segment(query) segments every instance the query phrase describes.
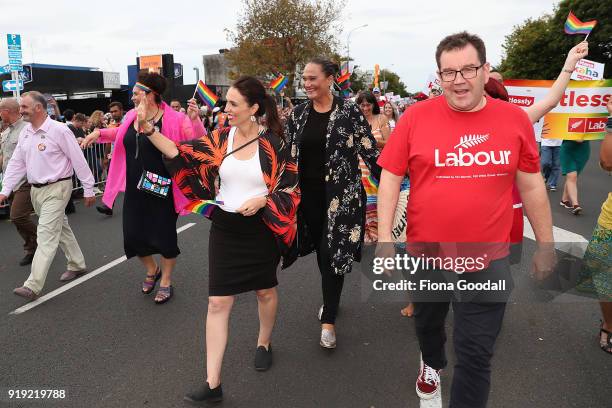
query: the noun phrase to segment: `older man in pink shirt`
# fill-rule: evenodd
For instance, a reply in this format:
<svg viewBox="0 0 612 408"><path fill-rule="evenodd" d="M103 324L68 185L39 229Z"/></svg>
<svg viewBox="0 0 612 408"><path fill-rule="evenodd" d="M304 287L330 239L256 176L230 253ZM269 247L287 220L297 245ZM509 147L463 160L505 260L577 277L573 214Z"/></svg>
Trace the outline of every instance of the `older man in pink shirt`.
<svg viewBox="0 0 612 408"><path fill-rule="evenodd" d="M21 132L17 145L6 170L0 195L0 201L5 199L24 176L32 186L31 195L33 207L39 218L37 233L38 244L32 264L31 274L23 286L15 289L13 293L33 301L41 292L51 263L59 245L68 259L67 270L61 277L60 281L69 281L86 272L86 267L84 257L64 213L65 206L70 198L72 189L71 177L74 171L84 187L85 205L89 207L96 202L93 191L94 179L83 154L71 131L63 123L57 122L48 117L46 98L38 92L33 91L23 94L20 103L20 112L24 120L28 123Z"/></svg>

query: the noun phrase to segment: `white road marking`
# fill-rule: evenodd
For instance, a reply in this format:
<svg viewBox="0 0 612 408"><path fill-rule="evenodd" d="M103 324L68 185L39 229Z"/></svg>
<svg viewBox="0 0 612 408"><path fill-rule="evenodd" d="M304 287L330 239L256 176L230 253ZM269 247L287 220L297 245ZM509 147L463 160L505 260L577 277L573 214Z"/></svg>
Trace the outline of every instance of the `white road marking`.
<svg viewBox="0 0 612 408"><path fill-rule="evenodd" d="M64 285L57 289L52 291L25 305L9 313L11 315L19 315L53 298L90 279L126 261L127 260L126 256L122 256L97 269L82 276ZM197 224L195 223L189 223L177 229L177 233L180 233Z"/></svg>
<svg viewBox="0 0 612 408"><path fill-rule="evenodd" d="M555 247L559 250L580 258L583 257L588 243L587 239L581 235L563 229L555 226L553 226L553 234L555 242ZM526 217L524 217L524 237L535 241L535 236L532 228Z"/></svg>

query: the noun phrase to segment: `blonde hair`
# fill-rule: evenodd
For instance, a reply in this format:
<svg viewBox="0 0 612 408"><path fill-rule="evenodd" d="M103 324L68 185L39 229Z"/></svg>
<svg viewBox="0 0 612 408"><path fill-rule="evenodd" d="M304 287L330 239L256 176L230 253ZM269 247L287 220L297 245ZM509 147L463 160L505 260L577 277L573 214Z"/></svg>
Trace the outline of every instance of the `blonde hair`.
<svg viewBox="0 0 612 408"><path fill-rule="evenodd" d="M104 112L100 110L95 110L91 115L89 119L91 123L94 128L102 128L103 126Z"/></svg>

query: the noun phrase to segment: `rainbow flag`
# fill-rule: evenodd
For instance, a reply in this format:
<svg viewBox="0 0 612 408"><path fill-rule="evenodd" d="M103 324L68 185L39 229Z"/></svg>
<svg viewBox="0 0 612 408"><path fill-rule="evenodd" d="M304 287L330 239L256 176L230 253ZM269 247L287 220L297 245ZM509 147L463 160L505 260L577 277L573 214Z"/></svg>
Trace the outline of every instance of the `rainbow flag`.
<svg viewBox="0 0 612 408"><path fill-rule="evenodd" d="M347 71L346 73L342 75L337 79L337 83L340 87L342 90L346 90L351 87L350 86L350 78L351 74Z"/></svg>
<svg viewBox="0 0 612 408"><path fill-rule="evenodd" d="M199 80L196 88L196 92L200 97L204 103L206 103L211 110L215 106L218 100L217 95L210 90L205 84L202 80Z"/></svg>
<svg viewBox="0 0 612 408"><path fill-rule="evenodd" d="M350 62L346 61L341 64L340 74L342 75L346 75L344 74L349 73L349 63Z"/></svg>
<svg viewBox="0 0 612 408"><path fill-rule="evenodd" d="M202 215L205 217L210 218L211 214L215 207L216 206L225 204L223 201L209 200L196 200L198 201L193 201L188 204L185 209L190 212Z"/></svg>
<svg viewBox="0 0 612 408"><path fill-rule="evenodd" d="M280 93L282 90L286 85L288 81L288 79L282 74L279 76L270 83L270 88L274 90L275 93Z"/></svg>
<svg viewBox="0 0 612 408"><path fill-rule="evenodd" d="M565 33L570 34L584 34L589 35L592 30L595 26L598 20L594 20L587 22L582 22L570 11L564 26Z"/></svg>

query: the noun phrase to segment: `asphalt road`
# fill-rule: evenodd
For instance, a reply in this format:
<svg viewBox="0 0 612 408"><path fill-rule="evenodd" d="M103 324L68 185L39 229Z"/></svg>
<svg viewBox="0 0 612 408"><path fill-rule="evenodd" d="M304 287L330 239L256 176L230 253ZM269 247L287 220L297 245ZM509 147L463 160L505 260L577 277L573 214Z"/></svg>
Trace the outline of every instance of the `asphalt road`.
<svg viewBox="0 0 612 408"><path fill-rule="evenodd" d="M177 227L196 223L179 234L180 257L174 277L175 296L167 305L154 305L152 296L139 293L144 273L136 259L121 263L38 306L19 315L8 314L26 303L11 293L29 275L29 268L16 266L22 254L17 233L9 222L0 222L0 347L3 352L0 367L0 405L15 407L184 407L182 396L203 380L204 364L204 321L207 304L207 243L209 222L195 215L179 219ZM252 369L258 326L255 294L239 295L232 314L229 345L225 356L223 378L225 400L220 407L366 407L387 408L420 406L414 388L420 355L412 321L399 315L403 301L372 302L365 295L370 279L357 263L353 273L347 277L337 324L339 348L330 352L320 348L316 312L321 302L320 279L312 254L279 274L280 309L274 336L274 366L265 374ZM596 343L600 314L597 303L581 297L557 298L545 303L535 297L526 281L526 265L512 269L518 285L508 306L504 326L497 343L489 407L501 408L530 407L609 407L612 358L601 351ZM77 213L68 217L92 271L122 256L121 199L114 216L110 219L77 203ZM586 212L578 218L557 206L561 192L551 193L555 225L589 238L612 180L597 169L593 159L580 181L581 202ZM65 400L10 402L6 396L9 389L65 389ZM66 263L59 252L50 270L44 290L46 294L64 285L58 281ZM444 405L450 389L453 357L451 334L447 349L451 363L442 375ZM525 251L533 250L533 242L526 240ZM452 319L448 319L448 332L452 334ZM595 159L599 143L592 146Z"/></svg>

